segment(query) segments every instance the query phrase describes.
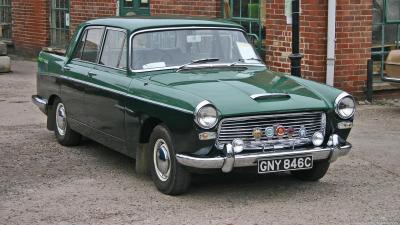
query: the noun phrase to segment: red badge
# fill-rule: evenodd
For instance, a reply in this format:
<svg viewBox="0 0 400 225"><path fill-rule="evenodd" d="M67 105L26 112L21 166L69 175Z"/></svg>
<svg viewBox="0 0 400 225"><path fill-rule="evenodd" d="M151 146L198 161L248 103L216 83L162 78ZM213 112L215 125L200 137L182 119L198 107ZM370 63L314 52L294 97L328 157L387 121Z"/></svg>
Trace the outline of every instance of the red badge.
<svg viewBox="0 0 400 225"><path fill-rule="evenodd" d="M284 136L285 134L285 128L283 126L279 125L278 127L277 125L276 131L276 135L279 136Z"/></svg>

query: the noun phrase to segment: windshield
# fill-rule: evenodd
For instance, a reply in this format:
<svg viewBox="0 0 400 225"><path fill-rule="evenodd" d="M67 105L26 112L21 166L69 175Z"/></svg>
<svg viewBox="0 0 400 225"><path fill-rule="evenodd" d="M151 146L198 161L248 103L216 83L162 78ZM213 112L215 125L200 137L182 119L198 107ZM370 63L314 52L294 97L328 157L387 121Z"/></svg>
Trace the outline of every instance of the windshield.
<svg viewBox="0 0 400 225"><path fill-rule="evenodd" d="M204 61L204 64L210 63L215 64L227 65L240 62L242 64L261 64L260 60L252 46L248 42L244 33L237 30L199 29L181 29L179 30L171 30L148 32L138 34L133 37L132 42L132 70L138 70L159 69L171 67L178 67L196 61L206 59L216 59L208 62Z"/></svg>

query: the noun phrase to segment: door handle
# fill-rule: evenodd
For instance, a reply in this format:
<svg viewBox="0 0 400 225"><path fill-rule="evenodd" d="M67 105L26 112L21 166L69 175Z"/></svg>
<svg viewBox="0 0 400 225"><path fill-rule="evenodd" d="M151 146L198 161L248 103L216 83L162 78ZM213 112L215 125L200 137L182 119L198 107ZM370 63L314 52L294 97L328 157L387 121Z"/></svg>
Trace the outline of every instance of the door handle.
<svg viewBox="0 0 400 225"><path fill-rule="evenodd" d="M69 71L72 69L68 66L63 66L62 68L63 72L68 71Z"/></svg>
<svg viewBox="0 0 400 225"><path fill-rule="evenodd" d="M97 74L93 72L88 72L88 76L90 77L94 77L98 75Z"/></svg>

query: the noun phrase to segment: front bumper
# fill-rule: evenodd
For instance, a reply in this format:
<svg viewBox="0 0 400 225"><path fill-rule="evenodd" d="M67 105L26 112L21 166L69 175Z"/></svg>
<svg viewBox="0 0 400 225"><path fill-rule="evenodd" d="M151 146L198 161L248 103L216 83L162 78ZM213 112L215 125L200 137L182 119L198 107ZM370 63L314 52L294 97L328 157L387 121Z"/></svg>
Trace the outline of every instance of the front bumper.
<svg viewBox="0 0 400 225"><path fill-rule="evenodd" d="M43 113L47 114L47 107L48 101L45 99L37 95L33 95L32 97L32 101Z"/></svg>
<svg viewBox="0 0 400 225"><path fill-rule="evenodd" d="M222 169L223 172L231 172L234 167L242 167L257 166L257 159L271 159L279 157L294 157L298 156L311 155L313 158L313 160L324 160L328 159L330 162L334 162L338 157L344 156L348 154L352 147L350 143L347 143L341 146L329 147L321 148L319 147L290 150L274 151L270 152L254 153L237 154L235 155L233 151L229 151L225 157L197 157L191 156L184 154L176 154L177 161L181 164L185 166L202 169Z"/></svg>

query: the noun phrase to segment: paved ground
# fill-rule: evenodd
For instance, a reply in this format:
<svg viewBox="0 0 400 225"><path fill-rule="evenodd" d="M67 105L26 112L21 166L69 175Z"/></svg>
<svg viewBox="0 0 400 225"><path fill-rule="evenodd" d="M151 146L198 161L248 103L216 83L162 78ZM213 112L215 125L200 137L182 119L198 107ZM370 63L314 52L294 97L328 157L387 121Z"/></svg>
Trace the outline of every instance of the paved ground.
<svg viewBox="0 0 400 225"><path fill-rule="evenodd" d="M0 76L0 224L211 224L400 224L400 107L378 106L360 106L356 116L355 126L350 139L355 148L349 155L332 165L327 175L319 183L308 183L300 182L286 174L260 176L249 174L238 174L211 176L196 176L188 195L173 197L162 195L154 188L149 178L136 176L134 172L134 160L112 151L91 141L86 141L82 146L70 148L63 147L56 143L54 135L45 129L45 117L30 101L30 95L35 92L35 64L31 62L13 61L14 73Z"/></svg>

